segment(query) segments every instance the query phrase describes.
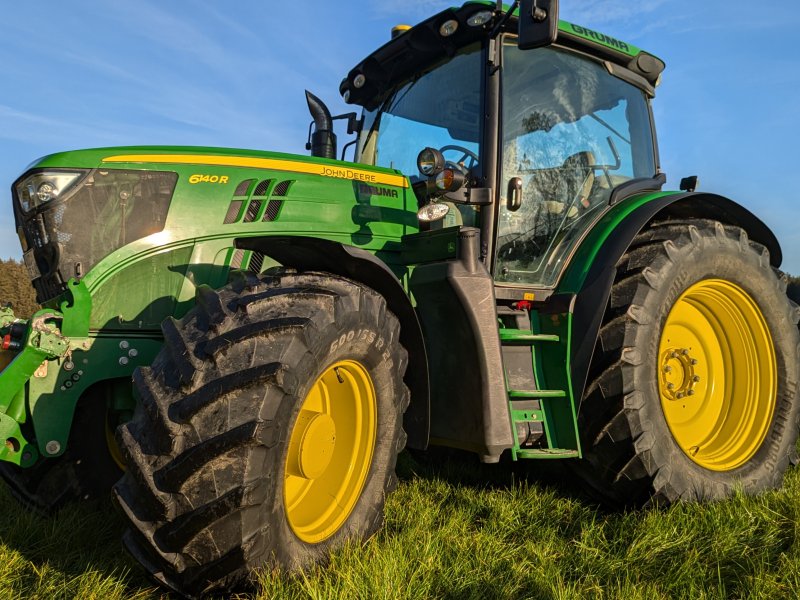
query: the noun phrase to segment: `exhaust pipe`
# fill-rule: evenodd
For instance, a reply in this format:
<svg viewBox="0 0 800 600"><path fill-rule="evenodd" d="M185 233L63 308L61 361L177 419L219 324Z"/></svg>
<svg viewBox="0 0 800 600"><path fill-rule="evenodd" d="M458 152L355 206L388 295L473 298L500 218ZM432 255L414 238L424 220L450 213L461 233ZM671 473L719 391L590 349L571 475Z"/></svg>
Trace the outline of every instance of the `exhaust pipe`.
<svg viewBox="0 0 800 600"><path fill-rule="evenodd" d="M307 90L305 92L309 110L314 121L315 129L311 135L310 142L307 147L311 152L312 156L335 159L337 152L336 136L333 130L331 113L323 101Z"/></svg>

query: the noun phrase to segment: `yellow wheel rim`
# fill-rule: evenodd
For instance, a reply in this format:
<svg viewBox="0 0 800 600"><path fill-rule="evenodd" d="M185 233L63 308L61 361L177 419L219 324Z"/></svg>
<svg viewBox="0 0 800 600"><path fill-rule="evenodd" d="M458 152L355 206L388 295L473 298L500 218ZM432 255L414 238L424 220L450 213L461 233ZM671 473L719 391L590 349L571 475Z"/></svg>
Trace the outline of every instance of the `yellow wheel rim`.
<svg viewBox="0 0 800 600"><path fill-rule="evenodd" d="M728 471L744 465L760 448L768 432L776 405L777 391L777 363L775 350L768 326L757 304L743 289L728 281L711 278L694 284L681 295L668 315L659 345L658 380L661 404L669 429L680 447L698 465L713 471Z"/></svg>
<svg viewBox="0 0 800 600"><path fill-rule="evenodd" d="M336 533L349 517L361 494L371 466L377 427L376 393L370 375L359 362L344 359L327 368L314 383L303 402L291 433L284 474L284 498L285 510L290 527L301 540L308 543L319 543Z"/></svg>
<svg viewBox="0 0 800 600"><path fill-rule="evenodd" d="M114 434L114 429L110 423L111 413L107 411L105 422L105 434L108 450L111 457L122 472L126 471L125 463Z"/></svg>

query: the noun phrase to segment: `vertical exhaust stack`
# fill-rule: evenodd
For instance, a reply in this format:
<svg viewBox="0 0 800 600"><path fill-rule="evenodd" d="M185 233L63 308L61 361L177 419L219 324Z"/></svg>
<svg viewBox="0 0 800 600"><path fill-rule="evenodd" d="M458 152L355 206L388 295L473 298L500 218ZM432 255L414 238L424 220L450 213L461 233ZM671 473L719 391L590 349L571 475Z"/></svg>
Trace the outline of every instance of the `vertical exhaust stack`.
<svg viewBox="0 0 800 600"><path fill-rule="evenodd" d="M323 101L307 90L305 91L306 98L311 115L314 121L315 128L310 138L310 142L307 147L311 152L312 156L335 159L337 152L336 136L333 130L331 113Z"/></svg>

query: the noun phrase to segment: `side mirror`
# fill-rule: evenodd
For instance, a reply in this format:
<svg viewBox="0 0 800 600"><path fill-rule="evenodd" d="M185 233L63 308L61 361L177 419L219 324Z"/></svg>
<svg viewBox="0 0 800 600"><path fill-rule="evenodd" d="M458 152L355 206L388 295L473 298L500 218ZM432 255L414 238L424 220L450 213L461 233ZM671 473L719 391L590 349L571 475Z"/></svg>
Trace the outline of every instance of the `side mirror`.
<svg viewBox="0 0 800 600"><path fill-rule="evenodd" d="M558 30L558 0L521 0L519 9L518 30L518 47L522 50L537 48L547 46L555 42Z"/></svg>

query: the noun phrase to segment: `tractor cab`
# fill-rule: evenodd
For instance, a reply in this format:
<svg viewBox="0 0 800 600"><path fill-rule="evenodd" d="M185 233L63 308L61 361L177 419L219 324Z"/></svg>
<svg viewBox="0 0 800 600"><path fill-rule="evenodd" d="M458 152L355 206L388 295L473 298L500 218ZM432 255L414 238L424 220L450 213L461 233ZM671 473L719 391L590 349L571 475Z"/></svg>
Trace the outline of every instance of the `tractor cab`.
<svg viewBox="0 0 800 600"><path fill-rule="evenodd" d="M363 105L363 117L356 153L356 162L398 169L410 178L421 206L420 220L424 229L459 225L480 227L486 262L498 284L554 288L569 256L583 236L612 203L628 193L661 189L650 102L663 62L627 44L568 23L559 21L554 44L545 26L544 35L530 43L530 28L541 26L530 15L530 2L517 13L482 2L470 2L459 8L447 10L399 34L352 70L340 88L347 101Z"/></svg>

